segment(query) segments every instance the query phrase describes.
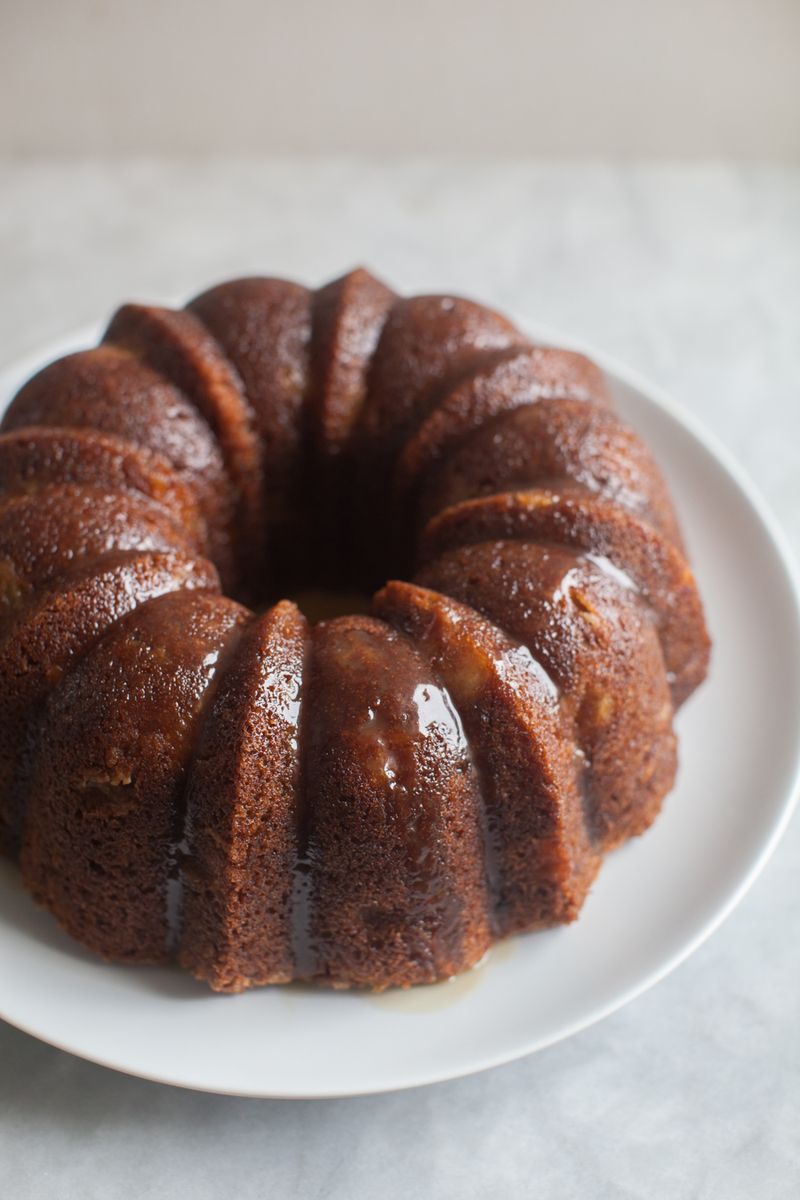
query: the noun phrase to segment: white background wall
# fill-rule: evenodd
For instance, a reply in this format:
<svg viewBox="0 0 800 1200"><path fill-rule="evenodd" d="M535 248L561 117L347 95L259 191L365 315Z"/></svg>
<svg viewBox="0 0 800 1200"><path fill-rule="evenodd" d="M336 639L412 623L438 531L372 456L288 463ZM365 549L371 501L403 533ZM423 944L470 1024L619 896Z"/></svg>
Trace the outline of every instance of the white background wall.
<svg viewBox="0 0 800 1200"><path fill-rule="evenodd" d="M796 159L800 153L800 0L464 0L327 0L131 0L0 0L0 153L246 152L421 152L493 155L592 155Z"/></svg>

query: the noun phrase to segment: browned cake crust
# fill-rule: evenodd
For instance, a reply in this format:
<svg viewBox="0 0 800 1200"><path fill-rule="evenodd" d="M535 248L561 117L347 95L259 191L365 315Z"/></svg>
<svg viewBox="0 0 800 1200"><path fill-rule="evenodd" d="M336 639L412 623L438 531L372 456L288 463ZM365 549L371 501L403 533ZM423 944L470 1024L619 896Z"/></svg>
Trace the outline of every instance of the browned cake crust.
<svg viewBox="0 0 800 1200"><path fill-rule="evenodd" d="M305 419L304 410L310 355L312 293L300 285L280 279L254 277L223 283L190 301L189 310L211 333L237 371L252 410L263 460L266 486L270 494L294 481L301 464Z"/></svg>
<svg viewBox="0 0 800 1200"><path fill-rule="evenodd" d="M489 945L490 929L478 814L478 790L468 745L454 705L428 662L397 632L374 618L352 616L321 623L314 628L303 723L305 753L300 815L299 875L294 889L303 918L294 925L296 973L302 978L372 987L433 981L456 973L479 959Z"/></svg>
<svg viewBox="0 0 800 1200"><path fill-rule="evenodd" d="M17 847L25 814L30 738L44 700L83 653L122 616L163 593L179 589L218 588L217 574L210 563L178 554L122 552L107 555L66 575L25 602L0 641L0 841L7 847Z"/></svg>
<svg viewBox="0 0 800 1200"><path fill-rule="evenodd" d="M167 461L181 482L195 495L208 530L209 551L227 587L235 584L232 533L235 522L235 497L219 446L207 421L189 399L165 378L123 348L102 346L57 360L32 377L15 396L2 422L3 431L31 432L31 427L51 427L108 434L126 442L134 449L145 449Z"/></svg>
<svg viewBox="0 0 800 1200"><path fill-rule="evenodd" d="M26 596L68 572L78 563L92 563L111 551L180 551L188 554L197 550L184 529L160 506L142 497L123 492L110 492L101 487L71 484L46 486L20 494L0 493L0 558L3 584L0 593L0 628L15 613Z"/></svg>
<svg viewBox="0 0 800 1200"><path fill-rule="evenodd" d="M308 640L308 622L294 605L283 601L249 624L229 663L196 748L187 793L186 852L180 962L218 990L237 991L254 984L287 982L293 977L292 938L292 889L298 850L299 731Z"/></svg>
<svg viewBox="0 0 800 1200"><path fill-rule="evenodd" d="M34 491L46 484L72 484L101 489L110 494L122 493L142 496L165 509L177 525L205 554L210 550L206 527L198 501L196 487L184 481L166 458L126 439L104 435L95 430L89 431L73 428L27 426L15 432L0 435L0 492L14 494Z"/></svg>
<svg viewBox="0 0 800 1200"><path fill-rule="evenodd" d="M174 952L180 901L175 888L183 839L183 799L188 768L206 696L234 632L247 618L247 611L223 596L181 590L156 598L134 610L114 626L51 696L43 718L29 793L29 816L21 858L23 878L33 894L49 907L63 927L111 960L162 962Z"/></svg>
<svg viewBox="0 0 800 1200"><path fill-rule="evenodd" d="M650 525L625 512L624 508L581 495L565 495L563 489L556 493L536 489L523 493L508 493L454 506L430 520L420 541L420 562L427 562L445 550L481 542L516 539L566 546L608 560L627 575L640 594L658 628L670 687L676 709L706 677L710 648L700 598L690 566L679 549Z"/></svg>
<svg viewBox="0 0 800 1200"><path fill-rule="evenodd" d="M296 283L279 279L254 277L226 282L196 297L187 307L216 340L239 375L252 413L261 462L261 495L259 508L266 534L260 540L267 558L263 566L254 560L255 571L266 570L278 587L301 571L310 529L306 517L309 505L303 503L302 493L314 488L314 476L308 471L306 460L307 417L306 408L310 362L312 292Z"/></svg>
<svg viewBox="0 0 800 1200"><path fill-rule="evenodd" d="M364 269L357 269L321 288L314 294L312 360L312 407L310 413L314 436L323 459L338 458L346 449L353 426L360 416L367 398L368 369L390 311L397 298L395 293Z"/></svg>
<svg viewBox="0 0 800 1200"><path fill-rule="evenodd" d="M702 609L666 485L648 450L616 414L601 370L575 352L532 345L504 316L451 295L402 298L361 268L314 292L289 281L260 276L220 284L179 310L127 304L113 318L102 346L63 358L35 375L13 399L0 432L0 848L19 857L27 888L83 944L116 962L178 962L221 992L299 979L327 986L381 988L434 981L470 967L498 937L575 920L606 852L648 827L673 783L676 765L675 711L705 677L710 649ZM338 616L313 624L283 596L319 586L375 591L370 615ZM224 590L266 606L259 616L219 592Z"/></svg>
<svg viewBox="0 0 800 1200"><path fill-rule="evenodd" d="M606 499L642 518L679 546L680 535L664 481L645 445L606 404L587 398L543 396L538 402L523 404L509 412L466 429L457 419L442 428L438 436L425 443L422 429L418 436L416 462L411 442L400 464L407 503L418 503L417 528L424 527L431 517L467 499L545 487L558 491L584 492L587 497ZM422 487L413 488L413 479L425 481Z"/></svg>
<svg viewBox="0 0 800 1200"><path fill-rule="evenodd" d="M312 315L312 337L308 417L311 454L315 460L316 502L312 522L319 540L315 553L316 583L342 587L352 582L343 566L351 558L352 530L361 519L351 480L354 465L349 454L353 430L366 404L370 365L385 324L397 298L391 290L364 269L357 269L314 292Z"/></svg>
<svg viewBox="0 0 800 1200"><path fill-rule="evenodd" d="M541 401L582 399L603 407L608 404L606 389L599 370L581 354L550 348L524 347L498 355L485 355L472 370L441 388L435 407L409 438L399 458L397 473L399 487L406 492L446 457L452 448L471 433L483 430L493 419L521 408L539 410ZM526 440L532 452L537 445L536 434Z"/></svg>
<svg viewBox="0 0 800 1200"><path fill-rule="evenodd" d="M463 722L479 782L484 869L490 900L490 925L496 935L574 920L599 865L599 854L591 843L583 816L574 744L565 725L554 683L520 643L514 643L475 610L458 603L443 594L393 581L375 598L376 609L417 643L437 669Z"/></svg>
<svg viewBox="0 0 800 1200"><path fill-rule="evenodd" d="M488 355L519 345L525 340L506 318L468 300L446 296L420 296L401 299L394 304L384 325L367 374L368 401L362 408L357 430L358 441L369 446L375 461L384 460L387 453L397 452L408 435L432 409L440 386L482 367Z"/></svg>
<svg viewBox="0 0 800 1200"><path fill-rule="evenodd" d="M247 547L250 563L263 542L264 512L261 500L264 467L262 444L257 432L253 411L237 371L214 338L192 313L142 305L126 304L115 313L104 336L104 343L126 348L142 362L165 377L188 398L208 423L220 447L227 472L236 518L236 536L242 548Z"/></svg>
<svg viewBox="0 0 800 1200"><path fill-rule="evenodd" d="M427 565L417 576L423 585L458 599L482 613L530 652L556 685L569 742L581 753L587 824L594 840L605 850L643 829L651 822L663 794L672 784L675 767L674 737L671 732L672 706L658 635L635 592L615 567L609 574L602 563L563 548L522 541L482 542L453 551Z"/></svg>

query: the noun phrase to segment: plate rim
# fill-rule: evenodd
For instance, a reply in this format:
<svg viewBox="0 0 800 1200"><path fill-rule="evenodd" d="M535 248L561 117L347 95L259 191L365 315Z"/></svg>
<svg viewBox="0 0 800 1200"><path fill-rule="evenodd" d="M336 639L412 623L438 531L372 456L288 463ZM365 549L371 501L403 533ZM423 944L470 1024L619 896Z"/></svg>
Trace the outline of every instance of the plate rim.
<svg viewBox="0 0 800 1200"><path fill-rule="evenodd" d="M116 1061L104 1054L94 1055L6 1013L0 992L0 1019L29 1036L93 1064L136 1078L202 1093L258 1099L296 1100L329 1099L385 1094L462 1078L522 1059L583 1032L632 1002L672 973L704 944L724 923L758 879L783 836L800 799L800 736L795 743L791 776L782 805L757 853L732 889L688 939L649 972L582 1017L559 1028L556 1032L521 1042L515 1048L470 1057L460 1069L418 1071L414 1079L387 1080L371 1086L344 1089L323 1087L312 1091L232 1087L189 1081ZM639 370L587 342L569 336L545 322L517 316L517 324L535 341L575 351L591 358L607 375L633 390L639 398L659 409L690 434L726 473L757 518L761 530L767 536L783 574L791 604L791 615L800 639L800 568L783 528L759 488L726 445L697 416ZM83 345L91 345L101 327L96 322L50 340L39 352L30 352L0 367L0 416L5 410L5 397L36 369L56 357ZM652 446L653 453L658 460L658 446ZM794 669L800 678L800 665Z"/></svg>

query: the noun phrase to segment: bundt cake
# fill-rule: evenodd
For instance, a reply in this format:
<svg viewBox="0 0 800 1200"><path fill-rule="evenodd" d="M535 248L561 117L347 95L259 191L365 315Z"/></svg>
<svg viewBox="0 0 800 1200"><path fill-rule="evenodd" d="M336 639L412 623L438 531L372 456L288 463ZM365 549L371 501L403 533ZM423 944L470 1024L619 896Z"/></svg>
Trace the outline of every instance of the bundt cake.
<svg viewBox="0 0 800 1200"><path fill-rule="evenodd" d="M574 920L606 852L650 826L676 774L675 710L703 680L710 650L701 605L663 477L640 440L616 415L601 370L580 354L531 344L506 318L450 295L401 298L363 269L315 291L275 278L248 278L213 287L179 311L128 304L115 313L100 346L52 362L24 385L8 407L0 437L0 844L19 862L25 885L69 933L109 960L132 963L177 961L220 992L294 980L378 989L434 981L469 968L498 937ZM331 597L328 616L315 621L294 602L313 588ZM357 591L366 598L357 611L335 616L337 596Z"/></svg>

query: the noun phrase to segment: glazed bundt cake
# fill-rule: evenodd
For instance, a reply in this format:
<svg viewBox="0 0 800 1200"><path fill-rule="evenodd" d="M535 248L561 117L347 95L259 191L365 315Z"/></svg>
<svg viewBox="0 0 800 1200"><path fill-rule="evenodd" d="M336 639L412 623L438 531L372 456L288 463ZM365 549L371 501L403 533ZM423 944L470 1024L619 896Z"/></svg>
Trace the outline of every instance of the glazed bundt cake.
<svg viewBox="0 0 800 1200"><path fill-rule="evenodd" d="M266 277L215 286L179 311L129 304L115 314L100 346L56 360L23 386L6 413L0 438L0 841L32 893L70 934L111 961L158 963L175 960L220 991L294 980L373 988L435 981L468 968L500 937L575 919L605 853L650 826L676 774L673 713L705 677L709 648L701 605L664 481L643 443L616 415L600 369L578 353L532 345L504 316L449 295L401 298L362 269L315 291ZM313 621L293 601L313 588L335 596L375 592L356 612Z"/></svg>

